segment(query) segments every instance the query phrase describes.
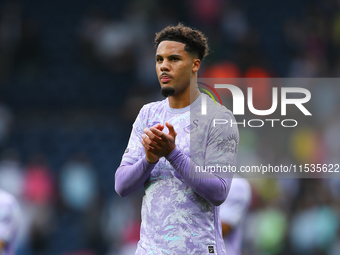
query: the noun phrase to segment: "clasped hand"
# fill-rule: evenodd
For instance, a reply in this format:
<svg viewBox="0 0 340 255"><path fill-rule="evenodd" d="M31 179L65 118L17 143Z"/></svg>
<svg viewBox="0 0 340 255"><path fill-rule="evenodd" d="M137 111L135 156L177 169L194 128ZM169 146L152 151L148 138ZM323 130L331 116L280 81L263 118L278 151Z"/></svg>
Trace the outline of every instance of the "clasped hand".
<svg viewBox="0 0 340 255"><path fill-rule="evenodd" d="M151 163L155 163L162 157L166 156L176 147L175 140L177 134L174 129L173 125L165 121L165 125L170 129L168 134L163 133L164 125L158 124L152 127L143 129L145 134L142 135L142 143L145 149L146 157L147 161Z"/></svg>

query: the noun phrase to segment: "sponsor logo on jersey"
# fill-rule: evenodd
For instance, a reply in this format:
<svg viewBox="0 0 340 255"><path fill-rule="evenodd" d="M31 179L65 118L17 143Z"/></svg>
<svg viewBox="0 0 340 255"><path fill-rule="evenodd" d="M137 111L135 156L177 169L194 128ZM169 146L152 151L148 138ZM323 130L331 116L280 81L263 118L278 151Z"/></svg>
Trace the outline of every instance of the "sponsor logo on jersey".
<svg viewBox="0 0 340 255"><path fill-rule="evenodd" d="M238 147L238 139L236 135L234 134L231 135L226 138L228 139L221 139L217 140L217 151L222 151L225 153L229 152L233 153L237 153Z"/></svg>

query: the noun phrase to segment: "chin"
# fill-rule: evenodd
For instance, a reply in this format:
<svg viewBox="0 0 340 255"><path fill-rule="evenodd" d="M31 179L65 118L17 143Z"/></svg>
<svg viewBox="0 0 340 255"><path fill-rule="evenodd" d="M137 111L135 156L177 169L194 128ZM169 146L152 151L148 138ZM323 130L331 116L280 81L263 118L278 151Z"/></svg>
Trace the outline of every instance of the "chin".
<svg viewBox="0 0 340 255"><path fill-rule="evenodd" d="M163 86L161 89L161 93L164 97L168 97L174 95L176 91L175 90L173 87L169 86Z"/></svg>

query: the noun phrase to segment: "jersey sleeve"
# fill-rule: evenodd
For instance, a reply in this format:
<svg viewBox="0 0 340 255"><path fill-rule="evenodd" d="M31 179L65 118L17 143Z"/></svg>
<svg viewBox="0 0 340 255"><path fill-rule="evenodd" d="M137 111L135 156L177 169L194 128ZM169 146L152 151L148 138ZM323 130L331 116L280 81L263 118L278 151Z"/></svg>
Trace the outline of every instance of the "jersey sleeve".
<svg viewBox="0 0 340 255"><path fill-rule="evenodd" d="M115 174L115 189L118 194L123 197L133 192L141 187L145 182L149 176L151 172L157 163L152 164L148 162L145 157L144 147L141 142L142 138L141 137L144 132L144 127L146 127L146 122L147 118L144 116L143 111L144 108L142 108L133 125L131 135L128 144L127 148L122 158L122 161L120 165Z"/></svg>
<svg viewBox="0 0 340 255"><path fill-rule="evenodd" d="M222 222L234 227L238 225L246 213L248 209L250 203L251 197L251 189L248 181L242 178L234 178L232 182L230 191L227 198L224 203L220 207L220 217Z"/></svg>
<svg viewBox="0 0 340 255"><path fill-rule="evenodd" d="M222 178L213 174L209 172L195 172L196 164L184 153L176 147L166 158L183 179L194 191L211 203L216 206L218 206L223 203L227 196L229 191L231 182L231 178Z"/></svg>
<svg viewBox="0 0 340 255"><path fill-rule="evenodd" d="M189 186L196 192L204 198L216 206L219 206L226 198L230 189L230 186L233 174L232 172L228 172L224 173L216 171L195 171L199 166L176 147L166 158ZM238 148L239 135L237 125L230 126L231 122L235 123L235 120L232 114L224 107L215 113L209 124L209 127L206 135L208 136L205 151L204 162L205 166L228 165L236 165L236 161ZM197 146L197 142L194 143L196 144L192 146L193 150L189 153L198 154L197 151L201 151L202 148ZM222 119L221 124L226 122L230 125L214 125L214 119Z"/></svg>
<svg viewBox="0 0 340 255"><path fill-rule="evenodd" d="M239 134L237 124L232 124L237 122L234 117L226 108L223 108L217 112L214 117L210 124L205 159L205 164L206 166L218 164L222 166L224 165L228 166L229 165L236 166L237 162L237 157L239 141Z"/></svg>
<svg viewBox="0 0 340 255"><path fill-rule="evenodd" d="M133 164L140 160L144 155L144 148L141 142L142 138L143 131L146 126L146 122L147 116L145 116L144 110L144 106L140 111L134 123L133 124L132 130L127 147L123 155L121 164L122 163L126 162L127 163Z"/></svg>

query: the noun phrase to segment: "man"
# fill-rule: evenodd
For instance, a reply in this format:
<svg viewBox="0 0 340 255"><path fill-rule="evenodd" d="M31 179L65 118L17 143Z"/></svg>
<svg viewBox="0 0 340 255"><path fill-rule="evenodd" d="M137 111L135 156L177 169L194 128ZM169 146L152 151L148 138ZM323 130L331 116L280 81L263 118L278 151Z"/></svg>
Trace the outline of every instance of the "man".
<svg viewBox="0 0 340 255"><path fill-rule="evenodd" d="M225 119L236 122L229 110L220 105L215 106L214 102L207 98L207 115L201 115L201 103L202 97L195 83L190 83L190 79L196 78L202 60L207 54L208 50L207 39L201 32L179 24L165 28L156 35L156 70L165 100L148 104L142 108L134 124L129 143L115 176L115 189L120 196L125 196L144 185L145 192L142 205L142 220L140 236L136 254L225 254L219 215L219 206L227 197L231 181L231 176L223 176L219 173L197 169L202 169L206 166L225 165L235 165L236 161L238 142L238 135L237 124L232 127L219 125L214 128L213 119Z"/></svg>
<svg viewBox="0 0 340 255"><path fill-rule="evenodd" d="M226 251L228 255L241 255L241 254L243 223L245 217L251 200L251 188L249 182L245 179L238 176L234 176L230 190L227 198L224 203L220 207L220 216L222 224L222 234L225 241Z"/></svg>
<svg viewBox="0 0 340 255"><path fill-rule="evenodd" d="M20 211L19 206L15 198L10 194L0 189L0 255L11 255L15 254L15 244L19 228Z"/></svg>

